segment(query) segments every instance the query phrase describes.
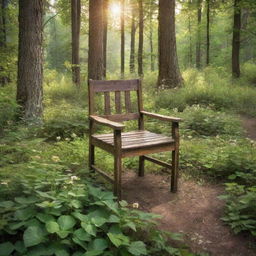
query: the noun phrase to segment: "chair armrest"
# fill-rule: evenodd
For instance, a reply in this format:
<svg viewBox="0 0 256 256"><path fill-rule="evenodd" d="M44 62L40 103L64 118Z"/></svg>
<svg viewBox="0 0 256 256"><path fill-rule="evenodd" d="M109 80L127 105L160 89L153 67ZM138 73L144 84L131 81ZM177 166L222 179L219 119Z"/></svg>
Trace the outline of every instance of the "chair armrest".
<svg viewBox="0 0 256 256"><path fill-rule="evenodd" d="M120 123L111 121L105 118L100 117L98 116L90 115L89 118L91 120L95 121L95 122L109 127L115 130L124 130L122 129L126 126Z"/></svg>
<svg viewBox="0 0 256 256"><path fill-rule="evenodd" d="M145 111L140 111L141 114L157 119L164 121L175 122L179 122L183 120L180 118L168 116L157 114Z"/></svg>

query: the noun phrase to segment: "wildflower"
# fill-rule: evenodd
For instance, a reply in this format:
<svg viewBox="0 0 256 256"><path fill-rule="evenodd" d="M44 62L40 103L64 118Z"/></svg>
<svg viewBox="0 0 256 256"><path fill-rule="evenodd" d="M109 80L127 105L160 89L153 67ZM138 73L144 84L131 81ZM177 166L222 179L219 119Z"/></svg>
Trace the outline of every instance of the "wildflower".
<svg viewBox="0 0 256 256"><path fill-rule="evenodd" d="M76 176L71 176L71 180L74 181L74 180L78 180L80 179Z"/></svg>
<svg viewBox="0 0 256 256"><path fill-rule="evenodd" d="M65 138L65 141L70 141L70 138Z"/></svg>
<svg viewBox="0 0 256 256"><path fill-rule="evenodd" d="M57 156L52 156L52 160L55 162L59 162L60 160L61 159Z"/></svg>
<svg viewBox="0 0 256 256"><path fill-rule="evenodd" d="M132 207L138 209L139 207L139 203L134 203L133 202Z"/></svg>
<svg viewBox="0 0 256 256"><path fill-rule="evenodd" d="M74 133L72 133L71 136L72 138L76 138L78 136Z"/></svg>
<svg viewBox="0 0 256 256"><path fill-rule="evenodd" d="M37 155L33 157L36 159L41 159L41 157Z"/></svg>
<svg viewBox="0 0 256 256"><path fill-rule="evenodd" d="M2 185L8 185L8 183L4 181L0 183Z"/></svg>
<svg viewBox="0 0 256 256"><path fill-rule="evenodd" d="M57 141L61 140L61 136L57 136L56 139Z"/></svg>

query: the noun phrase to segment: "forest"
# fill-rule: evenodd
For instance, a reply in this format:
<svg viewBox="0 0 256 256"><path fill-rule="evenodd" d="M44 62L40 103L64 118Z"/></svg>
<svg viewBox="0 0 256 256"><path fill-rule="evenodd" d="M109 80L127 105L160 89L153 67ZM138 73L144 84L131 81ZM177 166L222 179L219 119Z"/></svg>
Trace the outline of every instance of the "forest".
<svg viewBox="0 0 256 256"><path fill-rule="evenodd" d="M141 256L256 256L256 0L31 0L0 0L0 256L42 256L46 255L67 256ZM175 142L175 149L163 152L151 150L153 158L138 153L138 157L116 158L122 154L118 151L126 142L128 146L138 137L127 139L121 136L121 129L128 133L137 130L144 133L144 121L146 130ZM107 151L97 147L92 146L92 130L102 136L112 133L114 149L106 146ZM127 81L129 87L134 89L136 80L138 93L116 88L115 94L109 93L100 80L110 80L106 85L114 87ZM116 110L115 118L122 117L121 112L130 117L119 123L109 117ZM96 95L92 104L92 83L97 85L102 95ZM110 119L91 117L93 106L98 105L98 114ZM98 173L94 163L107 173L102 176ZM99 125L94 128L93 121L109 126ZM114 186L107 181L114 177ZM115 183L119 179L120 191ZM177 174L174 165L179 165ZM144 107L139 99L142 95Z"/></svg>

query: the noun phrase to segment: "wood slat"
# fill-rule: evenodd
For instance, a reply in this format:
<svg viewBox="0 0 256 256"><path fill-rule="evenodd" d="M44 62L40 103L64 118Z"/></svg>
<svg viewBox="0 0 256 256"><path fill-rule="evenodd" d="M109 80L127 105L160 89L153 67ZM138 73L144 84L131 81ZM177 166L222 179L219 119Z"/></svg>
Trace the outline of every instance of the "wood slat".
<svg viewBox="0 0 256 256"><path fill-rule="evenodd" d="M100 116L107 119L108 119L115 122L120 122L132 120L137 120L139 118L139 114L137 113L127 113L125 114L121 114L105 115Z"/></svg>
<svg viewBox="0 0 256 256"><path fill-rule="evenodd" d="M171 169L172 165L157 159L152 157L146 156L144 156L144 159L157 164L166 168L167 168Z"/></svg>
<svg viewBox="0 0 256 256"><path fill-rule="evenodd" d="M111 113L110 97L110 93L108 92L104 92L104 114L106 115L110 115Z"/></svg>
<svg viewBox="0 0 256 256"><path fill-rule="evenodd" d="M114 179L106 173L99 168L94 165L92 165L91 168L95 171L101 175L110 182L113 183L114 183Z"/></svg>
<svg viewBox="0 0 256 256"><path fill-rule="evenodd" d="M115 91L115 106L116 112L117 114L121 114L122 110L121 105L121 95L120 91Z"/></svg>
<svg viewBox="0 0 256 256"><path fill-rule="evenodd" d="M131 102L130 91L125 91L125 103L126 113L130 113L131 111Z"/></svg>
<svg viewBox="0 0 256 256"><path fill-rule="evenodd" d="M90 80L89 83L91 87L91 89L95 92L101 92L120 91L125 91L138 90L139 85L139 81L138 79L135 79L131 80L106 80L108 81L102 80Z"/></svg>

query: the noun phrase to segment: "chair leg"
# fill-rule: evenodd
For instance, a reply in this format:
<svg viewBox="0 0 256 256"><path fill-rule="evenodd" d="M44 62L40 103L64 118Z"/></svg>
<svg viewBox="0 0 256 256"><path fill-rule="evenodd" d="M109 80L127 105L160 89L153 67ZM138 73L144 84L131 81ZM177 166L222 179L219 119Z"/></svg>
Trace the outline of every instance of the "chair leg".
<svg viewBox="0 0 256 256"><path fill-rule="evenodd" d="M178 174L178 168L179 152L177 148L176 150L172 151L172 164L171 181L171 192L175 193L176 191L177 193Z"/></svg>
<svg viewBox="0 0 256 256"><path fill-rule="evenodd" d="M122 160L120 155L115 155L114 158L114 195L117 196L118 201L120 201L122 196L122 190L121 186L122 186L121 182L122 168Z"/></svg>
<svg viewBox="0 0 256 256"><path fill-rule="evenodd" d="M92 169L92 165L96 164L95 163L95 146L91 144L89 144L89 167L90 171Z"/></svg>
<svg viewBox="0 0 256 256"><path fill-rule="evenodd" d="M145 160L144 156L140 156L139 159L139 170L138 175L139 177L143 177L144 175L144 170Z"/></svg>

